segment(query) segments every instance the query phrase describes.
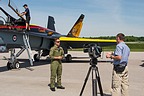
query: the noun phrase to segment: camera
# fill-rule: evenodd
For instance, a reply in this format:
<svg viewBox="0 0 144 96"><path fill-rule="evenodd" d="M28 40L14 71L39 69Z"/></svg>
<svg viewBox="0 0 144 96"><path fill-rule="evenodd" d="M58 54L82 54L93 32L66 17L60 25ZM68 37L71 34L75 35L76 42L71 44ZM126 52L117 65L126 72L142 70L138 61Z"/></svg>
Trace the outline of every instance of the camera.
<svg viewBox="0 0 144 96"><path fill-rule="evenodd" d="M92 44L94 43L90 44L86 44L82 47L84 47L83 51L85 52L83 53L88 53L90 58L91 58L91 64L97 64L97 58L101 56L102 48L96 44Z"/></svg>
<svg viewBox="0 0 144 96"><path fill-rule="evenodd" d="M90 74L90 72L92 72L91 77L92 75L92 92L93 96L97 96L97 87L99 87L100 95L103 96L104 96L101 83L98 68L96 65L97 65L98 59L97 58L101 56L102 48L96 44L94 43L90 43L92 44L85 44L83 47L84 50L83 50L85 54L87 52L88 53L90 58L92 59L90 59L90 63L91 67L90 65L87 75L85 79L85 81L83 85L82 89L79 96L82 96L83 91L87 82L88 78Z"/></svg>
<svg viewBox="0 0 144 96"><path fill-rule="evenodd" d="M84 47L84 53L87 53L87 51L89 55L93 60L93 58L97 58L101 56L102 48L96 44L85 44Z"/></svg>

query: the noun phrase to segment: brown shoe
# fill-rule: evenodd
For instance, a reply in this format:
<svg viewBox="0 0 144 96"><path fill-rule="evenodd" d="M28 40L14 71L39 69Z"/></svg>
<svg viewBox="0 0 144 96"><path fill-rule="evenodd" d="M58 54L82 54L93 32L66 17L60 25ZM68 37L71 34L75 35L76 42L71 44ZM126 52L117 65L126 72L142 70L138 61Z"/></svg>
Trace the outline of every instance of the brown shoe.
<svg viewBox="0 0 144 96"><path fill-rule="evenodd" d="M61 86L57 86L57 89L65 89L65 87Z"/></svg>

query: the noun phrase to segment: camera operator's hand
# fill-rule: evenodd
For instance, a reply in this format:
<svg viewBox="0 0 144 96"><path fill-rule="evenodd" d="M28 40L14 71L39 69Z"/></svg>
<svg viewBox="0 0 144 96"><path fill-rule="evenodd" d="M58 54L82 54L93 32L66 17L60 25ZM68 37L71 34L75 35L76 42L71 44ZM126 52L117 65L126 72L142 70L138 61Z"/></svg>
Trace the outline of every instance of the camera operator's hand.
<svg viewBox="0 0 144 96"><path fill-rule="evenodd" d="M106 58L111 58L112 54L112 52L108 52L107 54L106 52Z"/></svg>

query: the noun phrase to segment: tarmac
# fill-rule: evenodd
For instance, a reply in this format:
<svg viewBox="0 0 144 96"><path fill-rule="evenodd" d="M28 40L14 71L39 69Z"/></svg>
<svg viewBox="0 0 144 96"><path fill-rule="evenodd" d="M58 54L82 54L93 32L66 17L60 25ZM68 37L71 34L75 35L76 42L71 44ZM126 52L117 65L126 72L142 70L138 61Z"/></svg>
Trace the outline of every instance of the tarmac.
<svg viewBox="0 0 144 96"><path fill-rule="evenodd" d="M21 64L20 65L20 69L7 70L7 60L4 60L4 56L8 58L9 58L9 54L7 53L0 53L0 96L79 96L85 79L88 72L89 67L91 66L89 61L90 59L87 53L84 53L80 51L70 51L71 55L80 58L74 58L72 62L66 63L68 62L63 62L63 66L62 85L67 89L61 90L63 89L58 89L54 92L51 91L48 85L50 81L50 62L49 60L45 60L46 58L47 57L43 57L41 61L37 62L34 63L34 66L30 67L30 64L26 52L23 53L18 59ZM144 52L131 52L129 59L128 67L129 69L129 96L144 96ZM102 55L103 58L98 58L98 62L99 61L96 65L98 68L100 75L101 82L104 95L105 96L111 96L111 81L112 69L113 65L108 61L112 61L109 59L105 58L105 53L107 52L103 52ZM82 96L92 96L92 83L91 72L87 82L84 90ZM99 91L99 87L97 88L98 92L98 96L100 96ZM31 70L29 69L33 69L33 71Z"/></svg>

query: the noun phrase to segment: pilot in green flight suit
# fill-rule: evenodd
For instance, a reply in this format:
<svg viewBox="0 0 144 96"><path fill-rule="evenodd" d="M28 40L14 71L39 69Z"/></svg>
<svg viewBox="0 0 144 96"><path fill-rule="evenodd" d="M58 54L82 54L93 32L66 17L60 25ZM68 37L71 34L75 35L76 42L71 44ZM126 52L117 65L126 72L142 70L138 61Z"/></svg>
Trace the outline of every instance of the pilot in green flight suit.
<svg viewBox="0 0 144 96"><path fill-rule="evenodd" d="M62 47L60 47L60 40L59 39L55 39L55 44L50 50L50 51L49 55L51 59L51 67L50 65L51 72L50 85L50 89L53 91L55 91L55 81L57 75L57 88L60 89L64 89L66 88L62 86L61 83L62 68L62 61L61 61L64 56L64 52Z"/></svg>

